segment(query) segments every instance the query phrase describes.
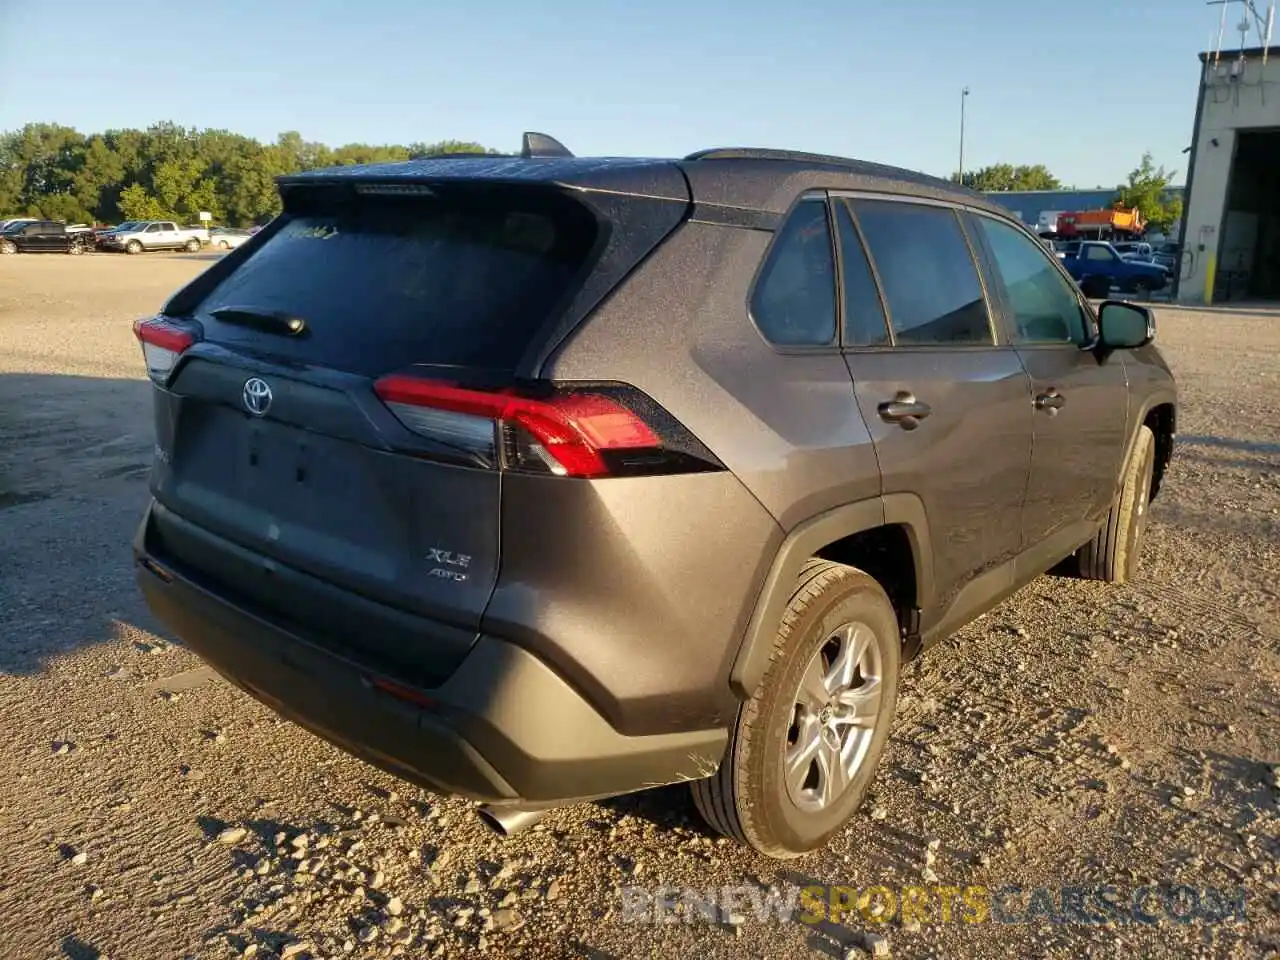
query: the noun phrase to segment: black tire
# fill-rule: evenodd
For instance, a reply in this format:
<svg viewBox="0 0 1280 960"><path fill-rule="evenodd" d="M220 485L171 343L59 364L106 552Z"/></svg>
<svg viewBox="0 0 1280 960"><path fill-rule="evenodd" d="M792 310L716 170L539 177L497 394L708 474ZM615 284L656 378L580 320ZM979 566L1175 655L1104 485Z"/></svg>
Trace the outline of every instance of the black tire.
<svg viewBox="0 0 1280 960"><path fill-rule="evenodd" d="M74 243L69 246L68 251L69 255L78 256L84 253L84 246L79 243Z"/></svg>
<svg viewBox="0 0 1280 960"><path fill-rule="evenodd" d="M0 242L0 255L13 255L18 253L18 247L11 241L5 240Z"/></svg>
<svg viewBox="0 0 1280 960"><path fill-rule="evenodd" d="M191 253L198 252L201 246L199 239L192 238L185 243L184 248L187 252Z"/></svg>
<svg viewBox="0 0 1280 960"><path fill-rule="evenodd" d="M218 245L220 249L224 251L227 251L231 248L227 240L221 240Z"/></svg>
<svg viewBox="0 0 1280 960"><path fill-rule="evenodd" d="M1149 513L1149 498L1154 473L1155 453L1155 439L1151 429L1144 425L1139 430L1125 472L1122 488L1103 525L1093 539L1079 549L1076 554L1079 575L1083 578L1115 584L1126 583L1135 576L1143 537Z"/></svg>
<svg viewBox="0 0 1280 960"><path fill-rule="evenodd" d="M134 255L140 254L142 252L143 248L140 242L136 240L131 240L126 245L125 249L127 254Z"/></svg>
<svg viewBox="0 0 1280 960"><path fill-rule="evenodd" d="M821 848L849 821L865 799L887 740L896 707L900 667L901 642L897 619L886 593L874 579L854 567L813 559L803 569L780 626L769 663L759 688L741 707L731 731L726 756L715 776L691 784L695 805L710 827L771 858L790 859ZM852 622L870 629L879 658L880 694L874 721L868 726L865 752L849 782L825 810L804 810L794 801L784 780L784 757L795 730L798 691L808 668L834 642L833 631Z"/></svg>

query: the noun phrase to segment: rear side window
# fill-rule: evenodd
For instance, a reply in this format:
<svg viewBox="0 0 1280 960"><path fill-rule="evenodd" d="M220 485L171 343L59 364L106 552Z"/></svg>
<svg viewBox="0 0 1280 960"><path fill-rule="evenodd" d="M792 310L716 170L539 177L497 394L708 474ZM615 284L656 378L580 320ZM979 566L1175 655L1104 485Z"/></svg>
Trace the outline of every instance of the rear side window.
<svg viewBox="0 0 1280 960"><path fill-rule="evenodd" d="M821 200L803 200L780 227L757 281L751 304L752 315L764 338L779 346L818 346L834 344L836 337L836 286L834 260L826 203Z"/></svg>
<svg viewBox="0 0 1280 960"><path fill-rule="evenodd" d="M322 188L306 202L306 210L285 214L281 228L206 297L196 310L211 340L372 375L418 363L513 369L587 260L596 235L595 218L575 202L543 190L544 198L495 192L433 197L350 197L335 190L330 198ZM291 337L216 319L235 310L303 318L307 335Z"/></svg>
<svg viewBox="0 0 1280 960"><path fill-rule="evenodd" d="M897 202L857 200L852 203L880 279L896 341L900 345L944 345L989 344L993 342L987 309L974 261L956 215L951 209Z"/></svg>

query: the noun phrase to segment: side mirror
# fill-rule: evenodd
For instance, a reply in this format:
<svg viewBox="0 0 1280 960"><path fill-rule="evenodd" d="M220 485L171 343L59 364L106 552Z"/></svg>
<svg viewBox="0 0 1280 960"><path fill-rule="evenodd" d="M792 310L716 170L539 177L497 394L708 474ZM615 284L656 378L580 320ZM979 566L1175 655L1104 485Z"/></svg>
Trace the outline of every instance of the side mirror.
<svg viewBox="0 0 1280 960"><path fill-rule="evenodd" d="M1107 301L1101 304L1098 313L1099 344L1106 349L1131 349L1141 347L1151 342L1155 336L1154 314L1147 308L1126 301Z"/></svg>

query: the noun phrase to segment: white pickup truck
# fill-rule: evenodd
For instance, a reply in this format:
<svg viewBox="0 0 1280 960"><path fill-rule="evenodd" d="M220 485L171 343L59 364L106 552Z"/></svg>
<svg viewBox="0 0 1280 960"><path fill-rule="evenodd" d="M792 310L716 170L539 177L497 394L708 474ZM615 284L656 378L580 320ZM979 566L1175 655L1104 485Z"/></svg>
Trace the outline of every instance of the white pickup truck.
<svg viewBox="0 0 1280 960"><path fill-rule="evenodd" d="M185 250L189 252L197 252L207 238L207 231L199 228L181 228L173 221L150 221L131 224L128 229L110 233L102 240L102 246L107 249L122 250L130 254L156 250Z"/></svg>

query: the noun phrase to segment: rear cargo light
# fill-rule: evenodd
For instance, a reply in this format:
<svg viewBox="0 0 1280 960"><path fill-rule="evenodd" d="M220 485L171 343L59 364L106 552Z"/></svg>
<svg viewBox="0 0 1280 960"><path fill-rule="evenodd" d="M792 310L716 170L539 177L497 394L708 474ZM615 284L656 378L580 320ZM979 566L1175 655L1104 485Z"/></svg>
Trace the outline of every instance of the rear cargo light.
<svg viewBox="0 0 1280 960"><path fill-rule="evenodd" d="M135 321L133 329L136 336L141 343L148 374L152 380L158 383L164 383L183 352L193 344L195 339L192 333L162 318L157 317Z"/></svg>
<svg viewBox="0 0 1280 960"><path fill-rule="evenodd" d="M415 432L467 450L495 466L572 477L589 478L636 472L637 463L657 466L666 461L664 440L654 428L629 407L610 396L588 390L570 390L533 398L510 390L494 391L476 390L441 381L392 374L377 381L374 390L404 425Z"/></svg>

